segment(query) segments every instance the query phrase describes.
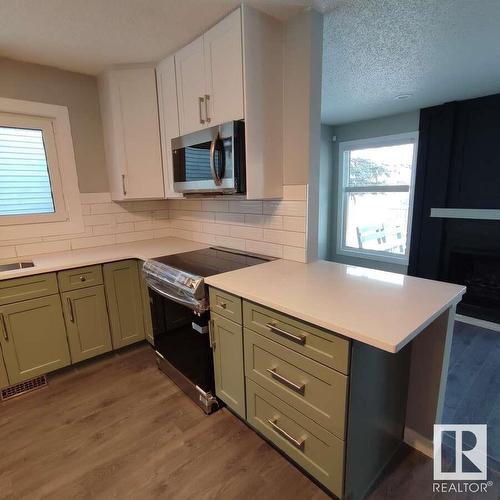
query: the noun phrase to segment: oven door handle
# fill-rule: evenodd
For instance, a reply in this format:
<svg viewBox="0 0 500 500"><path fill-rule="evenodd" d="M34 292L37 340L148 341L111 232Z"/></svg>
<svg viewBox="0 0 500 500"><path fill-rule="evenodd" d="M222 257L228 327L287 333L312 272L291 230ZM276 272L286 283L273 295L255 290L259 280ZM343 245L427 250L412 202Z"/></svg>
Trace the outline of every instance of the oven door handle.
<svg viewBox="0 0 500 500"><path fill-rule="evenodd" d="M193 310L202 311L206 310L206 306L203 301L198 300L194 298L191 300L179 296L175 294L171 294L162 289L159 288L153 284L152 284L150 280L146 279L146 283L149 288L160 295L175 302L185 306Z"/></svg>

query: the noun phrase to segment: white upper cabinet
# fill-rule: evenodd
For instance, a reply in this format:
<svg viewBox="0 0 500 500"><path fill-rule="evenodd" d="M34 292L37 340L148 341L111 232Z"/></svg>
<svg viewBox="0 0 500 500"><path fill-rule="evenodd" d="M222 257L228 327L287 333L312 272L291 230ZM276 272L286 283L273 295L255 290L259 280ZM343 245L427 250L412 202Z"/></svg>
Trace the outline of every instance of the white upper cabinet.
<svg viewBox="0 0 500 500"><path fill-rule="evenodd" d="M172 160L171 139L179 136L178 104L177 104L176 81L174 56L169 56L157 65L156 71L160 125L161 146L162 154L166 198L178 198L183 195L175 192L173 188L173 169Z"/></svg>
<svg viewBox="0 0 500 500"><path fill-rule="evenodd" d="M206 86L206 108L208 112L208 126L216 125L234 120L244 119L243 69L241 10L238 9L224 19L206 33L203 38Z"/></svg>
<svg viewBox="0 0 500 500"><path fill-rule="evenodd" d="M113 69L99 76L100 101L104 132L107 169L112 199L117 200L161 198L165 196L158 121L158 107L155 74L155 68L142 66Z"/></svg>
<svg viewBox="0 0 500 500"><path fill-rule="evenodd" d="M177 90L179 109L179 122L181 135L195 131L205 127L215 126L225 122L244 118L242 37L241 10L239 9L228 16L207 32L176 53L175 58L177 77Z"/></svg>
<svg viewBox="0 0 500 500"><path fill-rule="evenodd" d="M199 37L188 45L175 54L175 66L177 78L177 88L180 135L192 132L204 127L206 123L207 111L205 107L205 96L206 92L205 77L205 69L203 43L203 37Z"/></svg>

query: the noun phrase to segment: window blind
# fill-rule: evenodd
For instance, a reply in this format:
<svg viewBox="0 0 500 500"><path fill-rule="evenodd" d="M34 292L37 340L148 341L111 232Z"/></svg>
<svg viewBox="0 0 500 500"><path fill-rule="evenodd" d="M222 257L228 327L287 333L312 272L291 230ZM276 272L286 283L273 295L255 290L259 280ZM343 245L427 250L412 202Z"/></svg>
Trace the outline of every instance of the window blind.
<svg viewBox="0 0 500 500"><path fill-rule="evenodd" d="M54 213L55 210L43 138L42 130L7 127L0 127L0 215L17 215Z"/></svg>

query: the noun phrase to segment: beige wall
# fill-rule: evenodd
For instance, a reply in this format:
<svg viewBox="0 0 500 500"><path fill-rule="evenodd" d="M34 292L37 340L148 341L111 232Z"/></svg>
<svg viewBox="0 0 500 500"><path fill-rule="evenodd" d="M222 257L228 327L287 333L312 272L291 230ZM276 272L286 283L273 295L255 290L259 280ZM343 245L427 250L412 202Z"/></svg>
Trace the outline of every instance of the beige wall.
<svg viewBox="0 0 500 500"><path fill-rule="evenodd" d="M80 192L103 192L108 190L108 183L106 174L102 128L98 101L97 82L95 77L57 69L51 67L16 61L0 57L0 97L20 99L67 106L69 111Z"/></svg>

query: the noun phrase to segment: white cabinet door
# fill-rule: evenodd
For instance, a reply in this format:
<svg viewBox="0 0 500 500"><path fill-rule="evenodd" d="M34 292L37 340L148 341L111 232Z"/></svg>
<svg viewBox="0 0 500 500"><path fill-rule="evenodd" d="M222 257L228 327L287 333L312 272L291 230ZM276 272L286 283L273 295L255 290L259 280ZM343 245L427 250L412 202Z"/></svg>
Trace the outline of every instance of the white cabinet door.
<svg viewBox="0 0 500 500"><path fill-rule="evenodd" d="M112 70L100 76L100 99L103 122L106 152L106 160L112 196L113 200L164 198L163 172L161 159L160 136L158 117L158 107L156 90L155 71L153 67L135 67Z"/></svg>
<svg viewBox="0 0 500 500"><path fill-rule="evenodd" d="M163 169L164 174L165 198L175 198L182 197L182 194L175 192L173 188L173 169L172 160L171 139L179 136L179 125L176 86L175 65L174 56L170 56L159 63L156 69L159 113Z"/></svg>
<svg viewBox="0 0 500 500"><path fill-rule="evenodd" d="M203 37L199 37L188 45L175 54L175 60L177 87L179 118L179 127L181 135L198 130L206 126L205 92L205 74L203 44Z"/></svg>
<svg viewBox="0 0 500 500"><path fill-rule="evenodd" d="M162 198L164 195L160 145L157 99L154 68L121 70L118 82L122 123L122 130L126 161L125 170L125 198Z"/></svg>
<svg viewBox="0 0 500 500"><path fill-rule="evenodd" d="M207 104L208 114L211 126L234 120L244 119L243 70L241 9L237 9L204 34L204 46L206 77L206 87L209 100Z"/></svg>

